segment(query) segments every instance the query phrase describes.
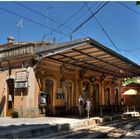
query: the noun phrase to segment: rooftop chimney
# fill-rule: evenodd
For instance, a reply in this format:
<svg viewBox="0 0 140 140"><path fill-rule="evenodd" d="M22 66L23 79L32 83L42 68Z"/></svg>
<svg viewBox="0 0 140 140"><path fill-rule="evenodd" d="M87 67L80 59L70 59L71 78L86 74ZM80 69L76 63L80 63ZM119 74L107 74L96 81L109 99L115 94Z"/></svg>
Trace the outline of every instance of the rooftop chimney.
<svg viewBox="0 0 140 140"><path fill-rule="evenodd" d="M10 35L7 39L7 43L13 43L15 39L11 36Z"/></svg>

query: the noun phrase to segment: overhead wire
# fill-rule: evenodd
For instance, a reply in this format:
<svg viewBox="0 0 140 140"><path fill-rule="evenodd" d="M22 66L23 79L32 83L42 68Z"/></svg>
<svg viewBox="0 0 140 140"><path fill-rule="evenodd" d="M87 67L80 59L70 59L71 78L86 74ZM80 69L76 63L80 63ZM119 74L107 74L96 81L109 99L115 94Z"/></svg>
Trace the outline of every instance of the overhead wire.
<svg viewBox="0 0 140 140"><path fill-rule="evenodd" d="M53 22L57 23L59 26L54 30L58 30L59 28L59 27L63 26L68 29L71 30L73 29L71 28L70 27L65 25L67 23L81 11L85 6L84 4L81 8L80 6L80 9L77 10L66 22L62 23L61 23L57 21L52 18L48 17L45 15L33 9L18 2L13 2L16 4L22 7L28 9L26 10L30 10L30 11L35 13L38 14L38 15L48 19ZM82 35L85 36L86 36L86 35L78 31L77 32L77 33ZM96 2L95 6L97 4Z"/></svg>
<svg viewBox="0 0 140 140"><path fill-rule="evenodd" d="M69 26L72 26L72 28L76 27L71 25L75 24L86 15L86 18L84 20L88 19L87 18L87 14L88 10L87 10L83 13L72 22ZM97 5L98 3L97 1L95 4L94 2L94 4L91 8L91 9ZM98 6L95 10L99 8L101 4L102 6L102 4L101 2L100 5L98 5Z"/></svg>
<svg viewBox="0 0 140 140"><path fill-rule="evenodd" d="M12 11L8 10L4 8L1 8L0 6L0 10L4 11L11 14L16 16L19 17L20 17L28 21L30 21L30 22L40 26L51 30L52 31L54 31L60 34L65 36L69 36L69 34L64 33L60 31L57 31L57 30L43 24L33 20L24 16L18 14Z"/></svg>
<svg viewBox="0 0 140 140"><path fill-rule="evenodd" d="M58 22L60 21L55 20L52 18L48 17L45 15L31 8L20 3L15 1L14 3L20 6L33 12L43 17L48 19L53 22L58 24L59 26L63 26L71 31L72 29L68 26L67 26L63 23ZM87 36L83 34L84 33L78 32L80 34L84 36ZM83 6L82 6L78 11L79 12L81 8L82 10ZM55 31L58 30L58 26L55 30L54 28ZM76 13L75 12L75 14L76 14ZM71 16L71 18L72 18L72 17ZM69 18L69 20L70 20L70 19ZM51 33L51 32L50 31L50 33ZM49 34L49 33L48 32L48 34Z"/></svg>
<svg viewBox="0 0 140 140"><path fill-rule="evenodd" d="M37 14L42 17L46 18L55 23L59 24L59 26L62 26L63 24L58 21L53 19L54 18L48 17L46 15L39 12L29 7L22 4L18 2L14 1L14 3L26 9L28 9L28 10L33 12ZM65 27L69 28L68 27L64 25Z"/></svg>
<svg viewBox="0 0 140 140"><path fill-rule="evenodd" d="M33 9L18 2L13 2L16 4L34 13L35 13L40 16L50 20L51 21L58 24L59 26L54 30L58 30L59 28L57 28L63 26L71 31L72 29L68 26L65 25L65 24L53 19L53 18L48 17L45 15ZM78 32L80 34L84 36L87 36L83 34L84 33ZM79 10L80 12L81 7ZM75 12L75 14L76 14L76 13ZM71 18L72 18L72 17L71 16ZM61 30L59 30L59 31L60 31ZM51 32L50 31L50 33L51 33ZM48 32L48 34L49 34L49 33Z"/></svg>
<svg viewBox="0 0 140 140"><path fill-rule="evenodd" d="M131 11L140 16L140 12L137 11L131 8L125 4L121 2L118 2L119 4Z"/></svg>
<svg viewBox="0 0 140 140"><path fill-rule="evenodd" d="M126 49L128 50L122 49L120 50L125 51L135 51L140 50L140 48L135 48L133 49L128 49L130 50Z"/></svg>
<svg viewBox="0 0 140 140"><path fill-rule="evenodd" d="M127 9L131 11L140 16L140 12L137 11L133 9L125 4L121 2L118 2L118 3ZM136 57L132 52L132 50L124 50L124 51L129 53L138 60L140 60L140 58Z"/></svg>
<svg viewBox="0 0 140 140"><path fill-rule="evenodd" d="M77 15L83 9L83 7L85 7L85 5L80 8L80 9L78 9L78 11L77 11L71 16L71 20L72 20L72 18L76 17L74 15ZM87 14L87 9L85 13L84 13L80 16L80 18L77 18L73 23L75 23L78 22L79 19L84 16L84 15ZM78 33L85 36L86 37L88 36L78 31L76 31ZM94 3L94 5L92 6L92 8L95 7L98 2ZM73 24L69 25L69 28L71 28L72 31L72 28L70 27ZM67 22L67 23L69 23ZM88 2L87 2L88 3ZM70 18L69 19L70 19ZM67 21L68 21L68 20ZM70 21L70 20L69 21ZM65 24L66 24L66 23ZM68 25L67 25L68 26ZM59 26L58 26L59 27ZM57 29L57 28L56 29Z"/></svg>
<svg viewBox="0 0 140 140"><path fill-rule="evenodd" d="M82 15L80 17L77 18L72 22L72 24L69 25L70 28L72 29L73 27L71 28L70 26L73 25L73 23L75 23L78 22L79 19L81 19L81 17L83 17L85 14L87 14L87 9L86 12L82 13ZM98 2L95 2L94 5L92 6L92 8L95 7L98 4ZM79 11L80 12L79 9L75 14L72 15L77 15L78 13L77 12ZM81 32L78 31L75 31L80 34ZM84 36L88 37L85 34ZM100 5L96 9L99 8ZM74 18L74 16L70 16ZM71 18L72 21L72 18ZM80 8L80 9L82 9ZM56 28L56 29L58 29ZM88 2L87 2L88 3ZM101 4L102 5L102 4ZM84 5L85 6L85 5ZM87 19L87 18L86 18ZM85 19L84 19L85 20ZM70 21L70 20L69 20ZM68 25L67 25L68 26ZM83 33L82 33L83 34Z"/></svg>
<svg viewBox="0 0 140 140"><path fill-rule="evenodd" d="M97 17L94 16L95 20L105 34L114 47L115 47L120 54L121 54L121 53L120 49L119 49L111 38L108 34L104 27L102 26L100 22L97 18ZM93 13L86 2L84 2L84 3L87 7L91 14L92 16Z"/></svg>
<svg viewBox="0 0 140 140"><path fill-rule="evenodd" d="M70 37L72 41L72 34L82 27L82 26L95 16L101 9L104 9L102 8L110 2L108 1L106 2L96 11L87 19L83 22L70 33Z"/></svg>
<svg viewBox="0 0 140 140"><path fill-rule="evenodd" d="M135 58L138 60L140 60L140 58L134 55L131 51L126 51L129 53Z"/></svg>
<svg viewBox="0 0 140 140"><path fill-rule="evenodd" d="M66 24L78 14L85 6L84 4L82 7L81 7L69 18L61 25L58 26L57 29L61 27L61 26Z"/></svg>

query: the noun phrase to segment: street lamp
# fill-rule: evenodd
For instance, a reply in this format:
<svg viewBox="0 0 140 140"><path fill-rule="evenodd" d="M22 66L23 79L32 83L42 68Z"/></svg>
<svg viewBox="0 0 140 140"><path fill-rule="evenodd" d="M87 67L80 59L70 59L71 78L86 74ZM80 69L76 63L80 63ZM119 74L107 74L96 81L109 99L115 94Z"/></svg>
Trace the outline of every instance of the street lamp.
<svg viewBox="0 0 140 140"><path fill-rule="evenodd" d="M8 72L9 76L10 79L11 72L11 68L9 60L5 59L2 59L0 62L0 70L3 71L2 63L6 62L8 65L9 74Z"/></svg>

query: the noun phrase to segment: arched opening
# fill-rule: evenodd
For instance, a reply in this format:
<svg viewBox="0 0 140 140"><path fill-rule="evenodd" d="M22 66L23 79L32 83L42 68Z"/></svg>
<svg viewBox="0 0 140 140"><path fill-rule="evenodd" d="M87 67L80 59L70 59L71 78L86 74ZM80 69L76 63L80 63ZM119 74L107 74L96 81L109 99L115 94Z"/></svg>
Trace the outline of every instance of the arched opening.
<svg viewBox="0 0 140 140"><path fill-rule="evenodd" d="M94 112L99 112L99 84L98 83L94 83L93 86L92 98L94 99L92 99L93 103L93 108Z"/></svg>
<svg viewBox="0 0 140 140"><path fill-rule="evenodd" d="M65 99L66 111L70 111L72 106L72 82L70 80L66 80L64 83L63 87L65 96Z"/></svg>
<svg viewBox="0 0 140 140"><path fill-rule="evenodd" d="M6 116L11 116L11 112L14 108L14 79L13 78L9 78L8 80L7 78L7 88L8 86L7 91L7 107Z"/></svg>
<svg viewBox="0 0 140 140"><path fill-rule="evenodd" d="M46 98L45 96L46 102L46 115L52 115L53 113L53 86L54 84L53 80L49 79L48 78L45 82L45 88Z"/></svg>
<svg viewBox="0 0 140 140"><path fill-rule="evenodd" d="M115 105L119 105L119 92L117 88L115 90Z"/></svg>
<svg viewBox="0 0 140 140"><path fill-rule="evenodd" d="M105 89L104 100L105 105L109 106L110 104L110 88L108 87Z"/></svg>
<svg viewBox="0 0 140 140"><path fill-rule="evenodd" d="M90 83L88 81L84 81L83 83L82 81L82 96L85 102L86 102L87 98L90 98Z"/></svg>

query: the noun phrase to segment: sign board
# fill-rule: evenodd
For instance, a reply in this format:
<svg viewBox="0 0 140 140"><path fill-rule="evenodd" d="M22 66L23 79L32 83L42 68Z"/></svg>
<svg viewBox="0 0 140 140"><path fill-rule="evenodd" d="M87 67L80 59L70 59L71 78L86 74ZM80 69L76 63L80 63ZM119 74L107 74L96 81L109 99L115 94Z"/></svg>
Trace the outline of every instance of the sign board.
<svg viewBox="0 0 140 140"><path fill-rule="evenodd" d="M24 88L28 88L28 82L16 82L15 85L16 90L17 89Z"/></svg>
<svg viewBox="0 0 140 140"><path fill-rule="evenodd" d="M58 88L57 93L63 93L63 92L62 88Z"/></svg>
<svg viewBox="0 0 140 140"><path fill-rule="evenodd" d="M59 99L64 99L64 95L63 90L62 88L58 88L56 98Z"/></svg>
<svg viewBox="0 0 140 140"><path fill-rule="evenodd" d="M28 77L28 72L26 71L20 71L16 73L16 82L23 81L27 81Z"/></svg>

